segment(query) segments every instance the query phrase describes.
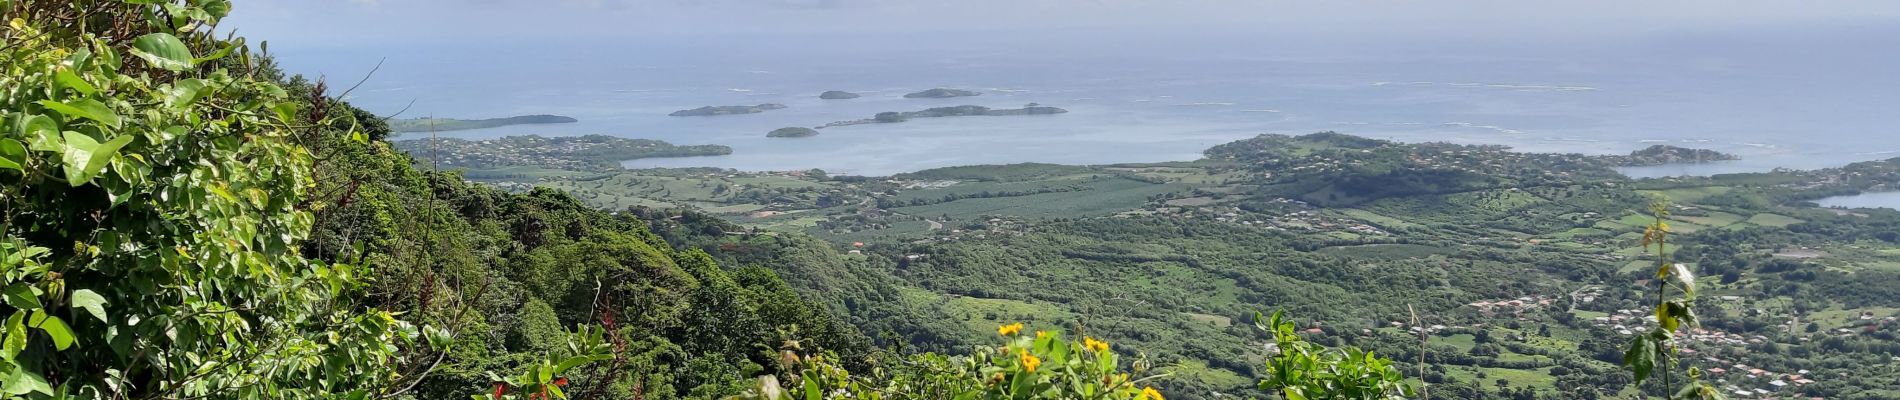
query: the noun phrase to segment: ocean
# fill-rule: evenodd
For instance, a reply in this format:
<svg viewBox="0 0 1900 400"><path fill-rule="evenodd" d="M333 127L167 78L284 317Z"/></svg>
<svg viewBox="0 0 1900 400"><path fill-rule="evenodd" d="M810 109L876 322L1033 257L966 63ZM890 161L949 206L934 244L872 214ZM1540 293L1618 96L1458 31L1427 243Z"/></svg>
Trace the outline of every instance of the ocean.
<svg viewBox="0 0 1900 400"><path fill-rule="evenodd" d="M1506 145L1529 152L1625 153L1658 143L1712 149L1742 155L1738 161L1627 170L1631 176L1693 175L1789 168L1819 168L1898 156L1900 74L1890 73L1900 54L1888 49L1900 26L1870 26L1766 27L1733 32L1685 32L1569 39L1490 37L1386 37L1323 33L1290 36L1244 30L1169 32L1096 31L679 36L607 40L273 47L281 63L293 72L327 76L333 87L348 87L382 59L383 66L348 99L372 111L410 117L488 118L527 114L575 116L580 123L521 126L441 133L446 137L602 134L734 147L729 156L631 160L628 167L715 167L754 170L822 169L835 174L884 175L944 166L1026 162L1093 164L1193 160L1209 146L1266 133L1295 134L1329 131L1408 142L1440 141ZM1061 115L938 118L824 129L816 138L765 138L771 129L869 117L878 112L967 104L1013 109L1031 102L1071 110ZM749 115L669 118L668 112L701 106L782 103L790 108ZM904 99L903 93L936 87L976 90L983 96L947 99ZM863 93L853 100L819 100L826 89Z"/></svg>

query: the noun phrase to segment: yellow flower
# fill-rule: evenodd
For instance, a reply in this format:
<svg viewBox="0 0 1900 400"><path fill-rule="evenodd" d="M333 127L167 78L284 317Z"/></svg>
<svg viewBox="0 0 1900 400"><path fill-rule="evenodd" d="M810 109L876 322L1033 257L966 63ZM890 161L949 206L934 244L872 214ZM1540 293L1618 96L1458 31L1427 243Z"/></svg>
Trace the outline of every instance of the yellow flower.
<svg viewBox="0 0 1900 400"><path fill-rule="evenodd" d="M1014 324L1003 325L998 327L998 334L1004 336L1010 336L1018 334L1023 328L1023 324L1019 323L1012 323Z"/></svg>
<svg viewBox="0 0 1900 400"><path fill-rule="evenodd" d="M1161 393L1152 387L1147 387L1142 390L1138 399L1143 400L1165 400Z"/></svg>
<svg viewBox="0 0 1900 400"><path fill-rule="evenodd" d="M1048 332L1038 330L1040 331L1036 331L1036 336L1038 339L1046 337L1048 334Z"/></svg>
<svg viewBox="0 0 1900 400"><path fill-rule="evenodd" d="M1095 339L1094 338L1085 336L1084 341L1085 347L1092 351L1099 352L1103 352L1109 350L1109 344Z"/></svg>
<svg viewBox="0 0 1900 400"><path fill-rule="evenodd" d="M1019 352L1019 358L1026 371L1033 373L1041 363L1043 361L1034 356L1027 353L1025 349Z"/></svg>

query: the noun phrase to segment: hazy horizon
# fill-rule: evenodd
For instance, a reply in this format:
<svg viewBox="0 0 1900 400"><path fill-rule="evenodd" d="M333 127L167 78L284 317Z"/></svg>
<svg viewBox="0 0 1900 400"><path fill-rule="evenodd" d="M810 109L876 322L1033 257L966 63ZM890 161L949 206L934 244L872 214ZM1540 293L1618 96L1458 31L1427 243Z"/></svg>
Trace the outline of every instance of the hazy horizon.
<svg viewBox="0 0 1900 400"><path fill-rule="evenodd" d="M1360 0L1324 2L1212 0L1189 0L1164 2L1117 0L978 0L951 2L900 0L561 0L539 1L501 0L265 0L242 3L225 24L249 35L302 46L339 42L425 43L503 39L624 38L647 35L684 36L761 33L985 32L998 30L1117 29L1165 31L1248 30L1266 32L1300 32L1360 36L1442 35L1547 40L1633 36L1674 32L1710 32L1888 23L1900 18L1900 3L1872 0L1801 2L1696 0L1661 3L1635 0L1526 2L1494 0L1403 2Z"/></svg>

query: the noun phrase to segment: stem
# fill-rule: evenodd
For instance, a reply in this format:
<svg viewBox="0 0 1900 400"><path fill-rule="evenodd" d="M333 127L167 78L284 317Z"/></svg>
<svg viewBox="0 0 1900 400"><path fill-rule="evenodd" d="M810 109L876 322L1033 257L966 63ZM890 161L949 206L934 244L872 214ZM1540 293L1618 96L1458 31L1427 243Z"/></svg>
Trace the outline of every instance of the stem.
<svg viewBox="0 0 1900 400"><path fill-rule="evenodd" d="M1673 384L1672 380L1675 352L1673 336L1667 345L1668 349L1663 358L1664 368L1663 374L1664 394L1665 400L1673 400ZM1658 230L1657 239L1657 255L1659 262L1658 271L1666 271L1669 267L1666 249L1667 232L1662 230L1663 218L1660 213L1656 217ZM1657 280L1658 294L1657 304L1659 308L1664 306L1666 299L1667 278L1658 276ZM1659 329L1662 329L1659 319Z"/></svg>

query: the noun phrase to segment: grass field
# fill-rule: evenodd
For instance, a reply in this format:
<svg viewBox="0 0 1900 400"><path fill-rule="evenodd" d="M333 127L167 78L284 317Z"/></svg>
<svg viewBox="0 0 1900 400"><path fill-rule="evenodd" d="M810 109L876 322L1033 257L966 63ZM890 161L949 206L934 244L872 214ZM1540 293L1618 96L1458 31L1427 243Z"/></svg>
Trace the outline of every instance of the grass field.
<svg viewBox="0 0 1900 400"><path fill-rule="evenodd" d="M1761 226L1774 227L1783 227L1803 222L1803 220L1777 214L1765 213L1760 214L1756 214L1747 220L1748 223Z"/></svg>
<svg viewBox="0 0 1900 400"><path fill-rule="evenodd" d="M1108 215L1137 208L1148 202L1151 196L1188 189L1190 186L1183 184L1156 184L1124 179L1106 179L1087 183L1089 190L1084 192L1050 193L1025 196L990 198L972 198L922 206L904 207L892 209L903 214L931 217L947 215L952 219L962 220L988 215L1004 215L1041 218L1058 217L1076 217Z"/></svg>
<svg viewBox="0 0 1900 400"><path fill-rule="evenodd" d="M1708 212L1706 216L1686 216L1680 215L1672 217L1672 219L1683 221L1707 227L1724 227L1739 223L1749 218L1740 215L1724 212Z"/></svg>
<svg viewBox="0 0 1900 400"><path fill-rule="evenodd" d="M1733 190L1733 187L1723 186L1709 186L1705 187L1680 188L1661 190L1644 190L1638 192L1649 194L1660 194L1667 197L1670 201L1678 203L1695 203L1712 196L1725 194Z"/></svg>
<svg viewBox="0 0 1900 400"><path fill-rule="evenodd" d="M1408 228L1421 227L1422 225L1417 224L1379 214L1374 212L1361 209L1348 208L1336 210L1341 214L1351 218L1362 220L1385 229Z"/></svg>

